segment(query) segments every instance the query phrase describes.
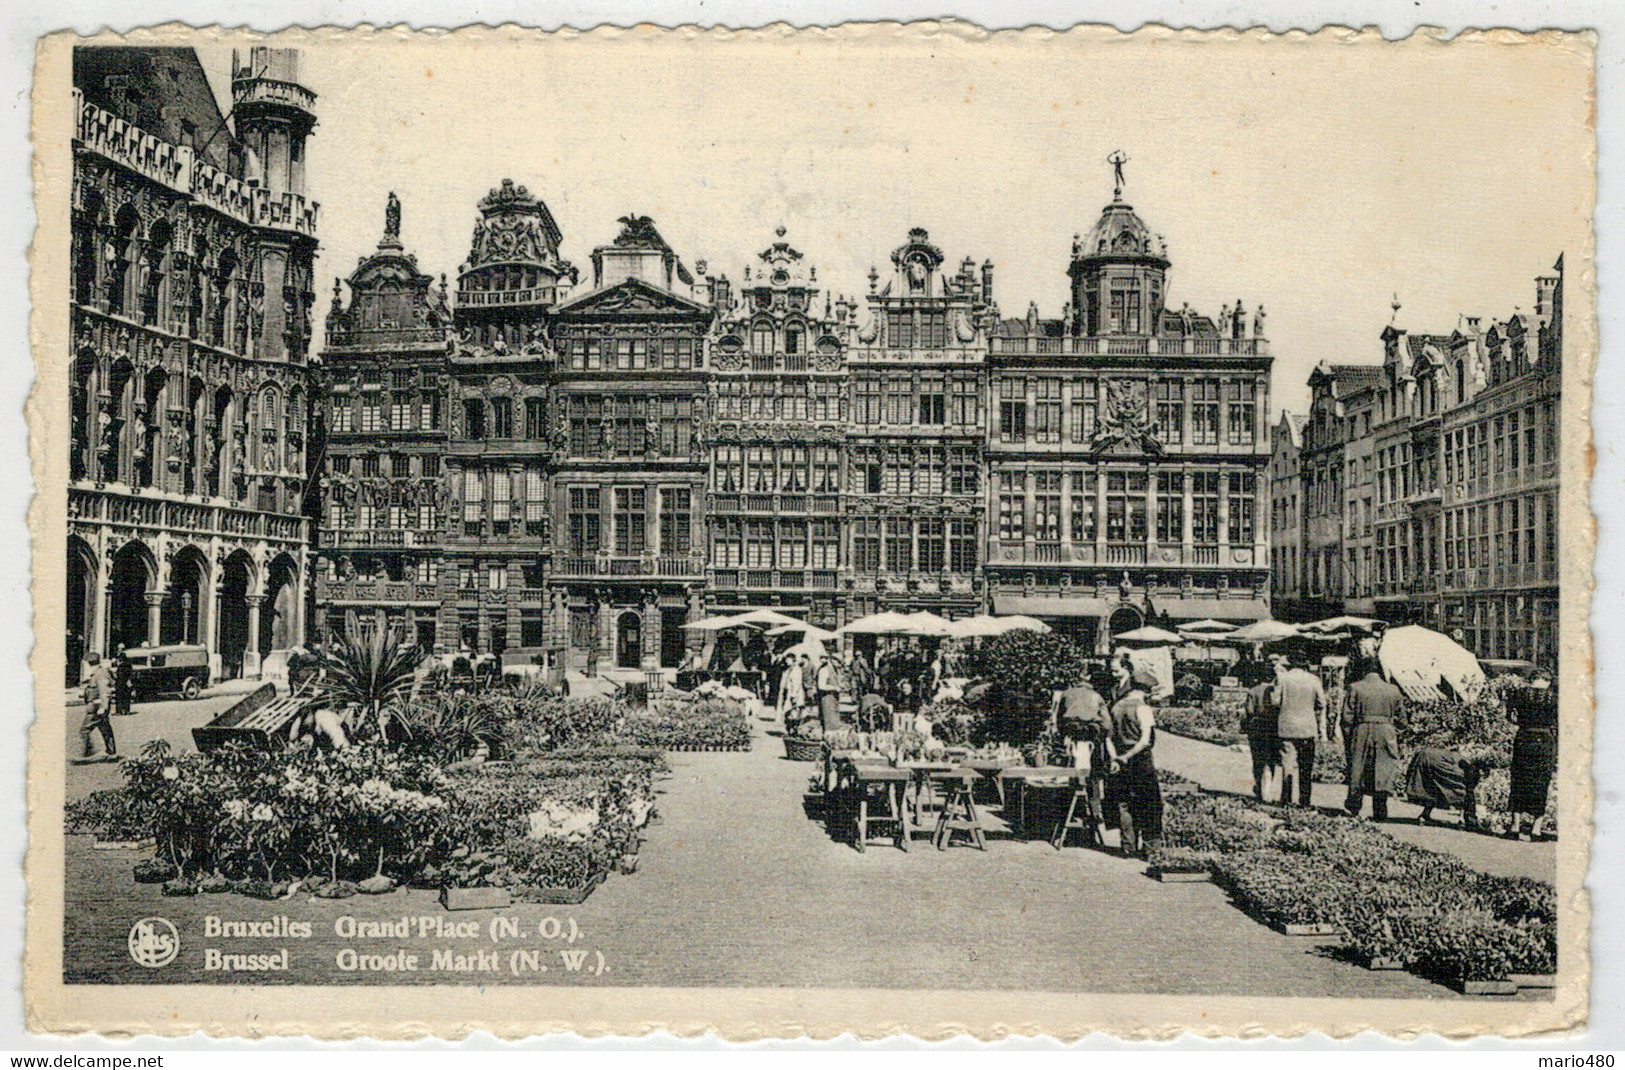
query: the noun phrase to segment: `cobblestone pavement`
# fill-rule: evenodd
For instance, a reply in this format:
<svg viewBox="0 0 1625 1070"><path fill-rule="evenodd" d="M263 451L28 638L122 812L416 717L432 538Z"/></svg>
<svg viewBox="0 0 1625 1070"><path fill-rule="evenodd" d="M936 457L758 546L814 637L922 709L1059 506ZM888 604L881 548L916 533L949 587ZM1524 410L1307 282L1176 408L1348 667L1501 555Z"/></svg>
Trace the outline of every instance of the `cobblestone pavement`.
<svg viewBox="0 0 1625 1070"><path fill-rule="evenodd" d="M1473 868L1499 876L1525 876L1555 882L1556 844L1552 842L1528 843L1512 841L1447 825L1417 825L1420 808L1401 799L1390 799L1390 821L1378 825L1384 832L1428 849L1456 855ZM1240 751L1159 731L1154 753L1158 766L1183 775L1211 789L1242 794L1251 793L1251 762L1243 744ZM1347 790L1341 784L1314 784L1311 801L1319 808L1341 811ZM1369 815L1370 803L1367 799L1365 809Z"/></svg>
<svg viewBox="0 0 1625 1070"><path fill-rule="evenodd" d="M380 920L423 914L489 923L495 912L444 913L428 892L405 891L378 897L323 902L300 897L269 904L232 895L165 900L156 886L131 883L136 852L93 850L85 836L69 839L65 941L69 980L142 983L225 982L233 976L204 970L204 918L310 920L313 937L291 941L291 971L254 977L264 982L504 983L898 987L959 990L997 988L1086 992L1459 998L1449 990L1405 973L1368 971L1319 952L1313 942L1277 934L1232 907L1221 890L1209 884L1161 884L1145 877L1143 864L1079 847L1056 852L1046 843L993 838L986 853L959 846L939 854L921 838L909 854L878 844L862 854L832 839L803 807L812 765L783 760L781 745L759 721L755 751L735 754L675 754L659 801L662 823L650 829L637 874L614 876L586 902L576 907L517 906L505 911L532 932L544 917L574 918L583 936L576 946L603 952L606 970L590 976L554 969L543 978L423 971L408 975L362 975L337 969L334 921L343 915ZM145 969L132 963L124 943L134 921L152 914L170 919L182 933L183 953L169 968ZM169 736L213 715L202 701L125 719ZM427 953L448 942L413 937L395 944ZM226 950L274 952L277 941L250 940ZM103 767L76 767L69 776L101 775Z"/></svg>

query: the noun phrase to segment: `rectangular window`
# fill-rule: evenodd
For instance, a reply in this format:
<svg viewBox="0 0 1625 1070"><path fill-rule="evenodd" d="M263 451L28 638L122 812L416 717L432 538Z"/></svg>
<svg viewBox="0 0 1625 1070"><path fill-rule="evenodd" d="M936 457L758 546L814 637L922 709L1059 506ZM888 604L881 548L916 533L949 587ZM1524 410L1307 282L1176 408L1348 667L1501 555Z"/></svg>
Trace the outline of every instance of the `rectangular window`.
<svg viewBox="0 0 1625 1070"><path fill-rule="evenodd" d="M626 556L643 554L647 550L646 533L647 518L645 489L641 487L614 488L613 515L615 550L617 554Z"/></svg>
<svg viewBox="0 0 1625 1070"><path fill-rule="evenodd" d="M1034 472L1032 476L1034 493L1033 532L1035 539L1041 542L1059 542L1060 536L1061 472L1050 470Z"/></svg>
<svg viewBox="0 0 1625 1070"><path fill-rule="evenodd" d="M1254 540L1256 499L1256 477L1251 473L1231 472L1228 481L1228 540L1231 546L1249 546Z"/></svg>
<svg viewBox="0 0 1625 1070"><path fill-rule="evenodd" d="M411 429L410 424L412 407L410 394L401 392L395 394L391 403L389 416L390 422L390 430L394 432L405 432Z"/></svg>
<svg viewBox="0 0 1625 1070"><path fill-rule="evenodd" d="M752 493L771 493L776 487L776 477L773 452L770 447L752 446L746 448L746 487Z"/></svg>
<svg viewBox="0 0 1625 1070"><path fill-rule="evenodd" d="M1021 443L1027 440L1027 416L1026 383L1021 379L1006 378L1000 381L1000 440L1009 443Z"/></svg>
<svg viewBox="0 0 1625 1070"><path fill-rule="evenodd" d="M839 489L839 452L837 447L814 447L812 453L813 464L811 490L816 493L827 494L837 493Z"/></svg>
<svg viewBox="0 0 1625 1070"><path fill-rule="evenodd" d="M1256 408L1256 383L1252 380L1233 380L1229 385L1229 402L1227 416L1227 442L1231 445L1251 445L1255 442Z"/></svg>
<svg viewBox="0 0 1625 1070"><path fill-rule="evenodd" d="M1183 474L1163 472L1156 475L1157 512L1156 523L1156 538L1159 545L1179 545L1183 539Z"/></svg>
<svg viewBox="0 0 1625 1070"><path fill-rule="evenodd" d="M736 493L744 490L744 468L741 448L736 446L719 446L715 452L714 487L719 493Z"/></svg>
<svg viewBox="0 0 1625 1070"><path fill-rule="evenodd" d="M391 457L391 475L395 478L406 478L410 476L410 456L396 454Z"/></svg>
<svg viewBox="0 0 1625 1070"><path fill-rule="evenodd" d="M921 348L938 349L945 347L948 341L946 315L945 311L921 311L920 316L920 330L917 342Z"/></svg>
<svg viewBox="0 0 1625 1070"><path fill-rule="evenodd" d="M492 437L500 439L511 439L513 435L513 410L512 399L505 397L500 397L492 400L491 405L492 412L491 431Z"/></svg>
<svg viewBox="0 0 1625 1070"><path fill-rule="evenodd" d="M811 400L810 419L816 422L829 423L836 423L844 421L843 398L840 381L830 379L817 379L811 383Z"/></svg>
<svg viewBox="0 0 1625 1070"><path fill-rule="evenodd" d="M946 552L945 523L942 519L931 518L917 521L917 542L918 565L920 572L939 573L946 569Z"/></svg>
<svg viewBox="0 0 1625 1070"><path fill-rule="evenodd" d="M852 473L850 493L863 495L882 493L882 476L881 455L878 447L866 446L854 448L852 452Z"/></svg>
<svg viewBox="0 0 1625 1070"><path fill-rule="evenodd" d="M567 491L567 519L571 552L580 555L596 553L601 546L601 500L600 489L596 487L570 487Z"/></svg>
<svg viewBox="0 0 1625 1070"><path fill-rule="evenodd" d="M420 458L420 474L425 477L438 477L441 468L439 455L425 455Z"/></svg>
<svg viewBox="0 0 1625 1070"><path fill-rule="evenodd" d="M885 382L884 407L884 422L889 425L898 426L906 426L911 423L914 414L911 402L912 387L909 378L905 376L889 376Z"/></svg>
<svg viewBox="0 0 1625 1070"><path fill-rule="evenodd" d="M525 438L535 441L548 439L548 429L546 425L546 412L544 399L537 397L528 397L524 401Z"/></svg>
<svg viewBox="0 0 1625 1070"><path fill-rule="evenodd" d="M1218 445L1218 432L1220 380L1199 380L1191 381L1191 403L1190 408L1192 445Z"/></svg>
<svg viewBox="0 0 1625 1070"><path fill-rule="evenodd" d="M1039 443L1052 444L1061 442L1061 417L1062 411L1061 382L1058 378L1039 378L1035 383L1034 432L1035 440Z"/></svg>
<svg viewBox="0 0 1625 1070"><path fill-rule="evenodd" d="M1024 537L1025 489L1025 474L1014 472L997 472L999 538L1003 541L1018 541Z"/></svg>
<svg viewBox="0 0 1625 1070"><path fill-rule="evenodd" d="M1074 472L1072 476L1072 488L1069 506L1069 535L1071 543L1083 545L1092 544L1096 541L1096 508L1095 477L1093 473Z"/></svg>
<svg viewBox="0 0 1625 1070"><path fill-rule="evenodd" d="M469 399L464 401L465 434L468 439L477 441L486 438L485 409L485 403L479 399Z"/></svg>
<svg viewBox="0 0 1625 1070"><path fill-rule="evenodd" d="M886 346L894 348L911 348L915 343L913 324L913 313L909 310L888 310L886 323L887 329Z"/></svg>
<svg viewBox="0 0 1625 1070"><path fill-rule="evenodd" d="M360 431L365 434L379 433L386 430L382 405L375 395L363 399L361 408Z"/></svg>
<svg viewBox="0 0 1625 1070"><path fill-rule="evenodd" d="M351 433L355 430L354 407L349 399L339 399L333 403L333 429L335 433Z"/></svg>
<svg viewBox="0 0 1625 1070"><path fill-rule="evenodd" d="M799 421L807 421L809 412L808 383L805 379L785 379L779 383L779 418L784 420Z"/></svg>
<svg viewBox="0 0 1625 1070"><path fill-rule="evenodd" d="M507 586L507 571L504 565L489 565L487 571L487 589L492 590L505 590Z"/></svg>
<svg viewBox="0 0 1625 1070"><path fill-rule="evenodd" d="M974 495L979 493L979 475L980 465L976 450L971 448L955 446L949 448L948 493L955 495Z"/></svg>
<svg viewBox="0 0 1625 1070"><path fill-rule="evenodd" d="M1191 477L1192 489L1191 497L1192 509L1192 539L1196 545L1214 545L1218 544L1219 482L1219 473L1214 471L1194 472Z"/></svg>
<svg viewBox="0 0 1625 1070"><path fill-rule="evenodd" d="M893 573L908 573L913 566L912 523L909 519L892 518L885 521L885 566L887 571Z"/></svg>
<svg viewBox="0 0 1625 1070"><path fill-rule="evenodd" d="M756 569L769 569L773 567L774 526L772 521L762 520L750 520L745 523L745 567Z"/></svg>
<svg viewBox="0 0 1625 1070"><path fill-rule="evenodd" d="M918 423L924 425L945 425L947 416L946 394L942 393L943 383L926 383L926 391L921 393L918 398L919 408Z"/></svg>
<svg viewBox="0 0 1625 1070"><path fill-rule="evenodd" d="M360 474L364 477L376 477L380 475L380 457L376 454L367 454L360 457Z"/></svg>
<svg viewBox="0 0 1625 1070"><path fill-rule="evenodd" d="M717 521L714 531L713 554L715 568L739 568L743 561L743 522L736 518L722 518Z"/></svg>
<svg viewBox="0 0 1625 1070"><path fill-rule="evenodd" d="M954 573L973 573L977 566L976 525L974 520L964 519L949 520L949 568Z"/></svg>
<svg viewBox="0 0 1625 1070"><path fill-rule="evenodd" d="M1093 379L1084 379L1073 382L1071 442L1083 444L1091 442L1096 431L1098 410L1098 382Z"/></svg>
<svg viewBox="0 0 1625 1070"><path fill-rule="evenodd" d="M778 532L777 563L779 568L794 569L805 568L807 563L807 550L808 526L806 521L792 520L780 520L777 525Z"/></svg>
<svg viewBox="0 0 1625 1070"><path fill-rule="evenodd" d="M860 572L874 572L879 570L880 560L880 531L878 519L858 517L853 520L853 568Z"/></svg>
<svg viewBox="0 0 1625 1070"><path fill-rule="evenodd" d="M861 425L878 425L881 421L881 382L877 379L858 379L854 386L854 403L855 407L854 422Z"/></svg>
<svg viewBox="0 0 1625 1070"><path fill-rule="evenodd" d="M835 569L839 567L839 553L840 535L839 522L835 520L816 520L811 523L811 534L812 540L810 566L816 569Z"/></svg>
<svg viewBox="0 0 1625 1070"><path fill-rule="evenodd" d="M687 554L691 548L691 499L689 488L663 488L660 492L660 551L665 554Z"/></svg>
<svg viewBox="0 0 1625 1070"><path fill-rule="evenodd" d="M491 516L496 534L506 534L511 520L511 473L504 469L497 469L490 472L490 484Z"/></svg>
<svg viewBox="0 0 1625 1070"><path fill-rule="evenodd" d="M956 377L951 382L951 421L954 425L964 427L980 426L979 380L969 377Z"/></svg>
<svg viewBox="0 0 1625 1070"><path fill-rule="evenodd" d="M1156 384L1156 408L1157 434L1160 441L1166 445L1178 445L1182 443L1184 412L1184 384L1182 380L1160 380Z"/></svg>

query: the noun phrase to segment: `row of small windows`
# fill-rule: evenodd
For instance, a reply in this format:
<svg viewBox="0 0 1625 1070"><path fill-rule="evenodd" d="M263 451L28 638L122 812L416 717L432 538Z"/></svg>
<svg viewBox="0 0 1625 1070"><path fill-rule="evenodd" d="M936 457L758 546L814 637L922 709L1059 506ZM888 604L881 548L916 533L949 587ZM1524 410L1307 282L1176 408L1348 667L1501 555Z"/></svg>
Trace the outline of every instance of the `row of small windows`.
<svg viewBox="0 0 1625 1070"><path fill-rule="evenodd" d="M996 474L997 537L1008 542L1029 539L1041 542L1093 543L1101 539L1108 543L1144 544L1154 531L1156 544L1180 545L1188 534L1193 545L1217 545L1222 532L1230 545L1250 546L1254 539L1258 487L1254 473L1201 470L1188 473L1128 471L1070 471L1038 469L1026 472L1000 472Z"/></svg>
<svg viewBox="0 0 1625 1070"><path fill-rule="evenodd" d="M687 370L701 366L699 340L691 337L631 337L571 339L560 343L565 359L570 369L587 371L606 370L634 371L639 370Z"/></svg>
<svg viewBox="0 0 1625 1070"><path fill-rule="evenodd" d="M363 454L355 456L337 453L330 458L331 469L335 474L368 477L379 477L387 475L393 478L438 477L441 468L439 456L430 454L413 455L403 454L393 454L386 456L378 454Z"/></svg>
<svg viewBox="0 0 1625 1070"><path fill-rule="evenodd" d="M1172 379L1152 382L1143 414L1157 440L1166 445L1215 445L1250 446L1258 442L1259 390L1256 380ZM998 391L999 442L1057 444L1066 441L1082 445L1092 440L1111 401L1102 382L1092 378L1068 380L1052 377L1025 379L1012 377L1000 379Z"/></svg>

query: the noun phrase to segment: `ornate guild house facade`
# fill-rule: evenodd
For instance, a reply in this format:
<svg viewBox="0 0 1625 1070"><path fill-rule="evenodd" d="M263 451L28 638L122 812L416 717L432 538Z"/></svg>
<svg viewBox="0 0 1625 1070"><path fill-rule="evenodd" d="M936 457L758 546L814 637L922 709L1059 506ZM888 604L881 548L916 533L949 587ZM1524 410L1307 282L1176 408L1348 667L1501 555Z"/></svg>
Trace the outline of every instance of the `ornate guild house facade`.
<svg viewBox="0 0 1625 1070"><path fill-rule="evenodd" d="M297 51L259 47L232 59L231 121L222 116L203 68L191 49L95 47L75 50L73 99L78 118L73 142L70 409L67 572L67 675L77 680L85 655L144 645L189 644L207 648L211 678L258 675L266 657L300 644L305 630L309 533L306 512L311 396L307 363L317 205L305 198L305 143L315 124L315 94L300 84Z"/></svg>
<svg viewBox="0 0 1625 1070"><path fill-rule="evenodd" d="M685 625L703 616L769 605L830 628L883 608L961 616L986 610L1040 614L1095 645L1155 615L1246 620L1267 614L1267 529L1261 522L1270 360L1258 313L1228 309L1218 320L1164 307L1167 252L1118 194L1070 258L1071 300L1062 319L999 319L992 264L965 258L954 268L920 227L892 252L889 278L872 268L864 301L830 295L782 229L736 282L698 266L698 281L646 216L623 216L619 235L593 251L589 279L559 256L561 233L544 203L507 179L480 202L471 248L454 293L419 269L400 241L400 205L390 196L383 240L336 292L323 359L327 405L319 600L326 632L392 627L426 647L500 655L507 665L675 667L704 640Z"/></svg>

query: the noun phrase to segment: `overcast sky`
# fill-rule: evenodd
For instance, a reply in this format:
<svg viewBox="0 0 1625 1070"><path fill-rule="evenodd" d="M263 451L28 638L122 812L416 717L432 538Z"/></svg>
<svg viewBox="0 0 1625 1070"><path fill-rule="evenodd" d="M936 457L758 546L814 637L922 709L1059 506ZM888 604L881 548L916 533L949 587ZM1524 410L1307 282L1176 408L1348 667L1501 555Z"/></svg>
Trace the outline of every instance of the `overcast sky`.
<svg viewBox="0 0 1625 1070"><path fill-rule="evenodd" d="M646 213L690 266L700 259L736 280L780 224L835 292L863 295L871 263L883 269L911 226L924 226L954 266L966 255L996 264L995 295L1005 315L1061 315L1072 234L1088 230L1111 195L1110 151L1128 154L1126 197L1170 249L1169 302L1211 314L1234 299L1266 307L1275 365L1274 408L1304 409L1307 373L1319 360L1376 361L1397 292L1401 327L1447 333L1463 314L1501 318L1533 305L1534 279L1567 250L1571 267L1584 256L1590 208L1589 52L1545 46L1484 43L1361 45L1327 39L1092 42L1041 34L976 41L949 36L902 41L882 33L754 40L638 34L541 42L491 33L477 48L437 39L305 44L304 82L318 93L319 126L309 148L309 193L321 203L320 310L333 283L377 244L388 190L403 199L403 239L423 270L456 278L482 194L508 176L546 201L565 235L565 255L587 270L591 248L613 238L621 214ZM209 49L203 58L224 89L229 55Z"/></svg>

